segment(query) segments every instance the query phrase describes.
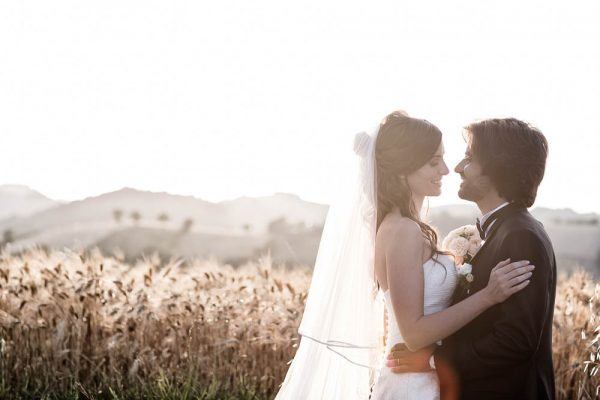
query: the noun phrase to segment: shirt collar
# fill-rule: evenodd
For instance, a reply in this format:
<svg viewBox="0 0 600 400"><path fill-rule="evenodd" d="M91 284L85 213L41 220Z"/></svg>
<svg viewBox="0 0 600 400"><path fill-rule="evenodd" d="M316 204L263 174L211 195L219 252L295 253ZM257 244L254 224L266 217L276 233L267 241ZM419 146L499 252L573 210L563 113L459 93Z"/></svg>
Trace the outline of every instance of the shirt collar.
<svg viewBox="0 0 600 400"><path fill-rule="evenodd" d="M495 212L503 208L509 204L509 202L504 202L494 209L488 212L481 217L480 222L481 226L483 226L488 218Z"/></svg>

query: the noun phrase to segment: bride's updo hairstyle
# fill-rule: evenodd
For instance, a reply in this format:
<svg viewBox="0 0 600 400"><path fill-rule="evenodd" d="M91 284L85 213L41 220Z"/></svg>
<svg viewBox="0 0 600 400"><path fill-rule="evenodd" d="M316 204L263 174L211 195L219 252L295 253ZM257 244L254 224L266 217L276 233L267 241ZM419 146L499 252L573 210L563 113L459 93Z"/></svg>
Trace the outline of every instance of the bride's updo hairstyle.
<svg viewBox="0 0 600 400"><path fill-rule="evenodd" d="M377 137L375 150L377 185L377 231L386 215L397 207L402 215L412 220L418 224L432 251L432 256L439 252L437 244L437 235L433 228L420 220L420 210L416 210L406 177L421 168L433 157L441 142L442 134L436 126L425 120L412 118L402 111L395 111L387 116L382 123Z"/></svg>

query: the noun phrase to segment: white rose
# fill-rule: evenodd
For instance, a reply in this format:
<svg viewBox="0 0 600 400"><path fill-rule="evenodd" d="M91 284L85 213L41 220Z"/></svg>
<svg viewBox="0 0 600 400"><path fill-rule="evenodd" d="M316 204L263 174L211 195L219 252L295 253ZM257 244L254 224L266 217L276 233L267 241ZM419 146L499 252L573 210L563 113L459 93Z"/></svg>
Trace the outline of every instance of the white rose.
<svg viewBox="0 0 600 400"><path fill-rule="evenodd" d="M469 247L468 254L472 256L474 256L478 250L480 245L479 244L479 243L472 240L470 240L469 243Z"/></svg>
<svg viewBox="0 0 600 400"><path fill-rule="evenodd" d="M457 256L464 257L467 253L469 249L469 241L466 239L462 237L457 237L449 243L449 249L453 254Z"/></svg>
<svg viewBox="0 0 600 400"><path fill-rule="evenodd" d="M472 265L468 263L464 263L466 264L462 264L464 265L462 266L466 273L469 274L472 272Z"/></svg>
<svg viewBox="0 0 600 400"><path fill-rule="evenodd" d="M478 231L474 225L466 225L455 229L449 232L442 242L442 249L453 252L457 250L451 247L456 247L456 244L452 244L459 238L461 239L458 245L459 247L464 246L463 240L471 241L472 240L477 240L477 242L480 242ZM467 247L465 254L468 249Z"/></svg>
<svg viewBox="0 0 600 400"><path fill-rule="evenodd" d="M462 234L463 230L461 226L460 228L455 229L450 231L443 241L444 247L445 249L449 248L445 245L450 243Z"/></svg>
<svg viewBox="0 0 600 400"><path fill-rule="evenodd" d="M459 268L459 274L462 275L467 275L471 273L472 271L472 265L467 263L463 263Z"/></svg>
<svg viewBox="0 0 600 400"><path fill-rule="evenodd" d="M468 237L471 238L475 237L478 238L479 236L479 234L477 229L475 225L467 225L463 228L465 228L465 232Z"/></svg>

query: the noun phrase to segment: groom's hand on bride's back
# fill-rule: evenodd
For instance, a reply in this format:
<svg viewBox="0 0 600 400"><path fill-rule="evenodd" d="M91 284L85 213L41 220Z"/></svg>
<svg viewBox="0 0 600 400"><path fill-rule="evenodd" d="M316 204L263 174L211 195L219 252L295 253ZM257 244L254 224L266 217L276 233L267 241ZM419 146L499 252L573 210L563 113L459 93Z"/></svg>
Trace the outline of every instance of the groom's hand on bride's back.
<svg viewBox="0 0 600 400"><path fill-rule="evenodd" d="M422 372L431 371L432 369L429 362L430 358L434 351L436 345L429 346L414 352L411 352L404 343L398 343L393 346L387 357L387 365L394 373L417 372Z"/></svg>

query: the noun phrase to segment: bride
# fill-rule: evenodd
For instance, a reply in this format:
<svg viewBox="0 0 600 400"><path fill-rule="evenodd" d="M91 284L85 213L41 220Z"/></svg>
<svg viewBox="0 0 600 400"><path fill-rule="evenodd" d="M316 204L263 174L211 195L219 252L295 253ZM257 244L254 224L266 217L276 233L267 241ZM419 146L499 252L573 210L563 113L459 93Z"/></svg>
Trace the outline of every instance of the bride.
<svg viewBox="0 0 600 400"><path fill-rule="evenodd" d="M330 207L321 240L302 321L299 328L301 342L276 399L370 399L377 400L418 399L439 399L439 384L435 370L428 366L418 373L393 373L383 361L394 344L402 343L413 352L432 345L454 333L492 305L499 303L526 286L533 268L525 261L511 263L507 260L499 262L486 287L458 304L450 305L457 282L454 260L438 248L436 232L419 217L425 197L441 195L441 178L449 172L443 158L444 150L439 129L427 121L410 117L399 110L387 116L374 132L356 134L354 148L359 160L354 171L349 171L354 177Z"/></svg>

